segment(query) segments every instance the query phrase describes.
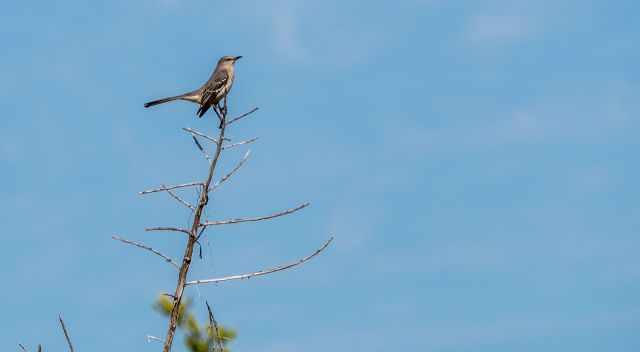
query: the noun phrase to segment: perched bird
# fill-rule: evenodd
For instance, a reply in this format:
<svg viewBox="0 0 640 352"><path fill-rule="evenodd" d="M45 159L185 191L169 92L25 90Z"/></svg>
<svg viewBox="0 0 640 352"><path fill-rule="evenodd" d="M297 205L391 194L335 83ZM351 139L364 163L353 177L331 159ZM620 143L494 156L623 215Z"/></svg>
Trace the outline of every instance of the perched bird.
<svg viewBox="0 0 640 352"><path fill-rule="evenodd" d="M198 117L202 117L212 106L216 109L217 104L230 92L234 79L234 63L243 56L224 56L220 58L214 71L206 83L196 90L179 95L151 101L144 104L145 108L177 100L183 100L199 104L200 106L197 112Z"/></svg>

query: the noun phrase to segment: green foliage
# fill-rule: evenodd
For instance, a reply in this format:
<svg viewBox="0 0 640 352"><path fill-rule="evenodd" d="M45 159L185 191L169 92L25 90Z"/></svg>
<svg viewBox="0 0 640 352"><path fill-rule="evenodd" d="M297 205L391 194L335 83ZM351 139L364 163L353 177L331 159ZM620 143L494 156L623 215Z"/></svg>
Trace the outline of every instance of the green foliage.
<svg viewBox="0 0 640 352"><path fill-rule="evenodd" d="M236 338L236 331L218 324L217 328L208 322L202 327L189 309L191 302L187 300L179 305L178 326L186 333L185 342L190 352L229 352L227 344ZM155 309L165 316L169 316L173 307L173 300L164 295L159 297L154 306Z"/></svg>

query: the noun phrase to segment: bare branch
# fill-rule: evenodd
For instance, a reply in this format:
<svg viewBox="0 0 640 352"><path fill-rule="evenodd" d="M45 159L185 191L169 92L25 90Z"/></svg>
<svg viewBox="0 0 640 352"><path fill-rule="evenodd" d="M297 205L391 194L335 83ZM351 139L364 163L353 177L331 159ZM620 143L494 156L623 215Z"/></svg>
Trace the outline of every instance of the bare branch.
<svg viewBox="0 0 640 352"><path fill-rule="evenodd" d="M311 259L323 251L333 241L333 237L332 237L324 243L320 248L310 255L300 259L295 262L270 269L263 270L251 273L236 275L229 276L218 278L200 280L196 280L187 282L186 285L195 285L213 283L217 283L221 282L234 280L247 279L258 276L261 276L285 270L302 264Z"/></svg>
<svg viewBox="0 0 640 352"><path fill-rule="evenodd" d="M160 294L163 296L165 296L171 298L173 300L177 299L176 298L173 294L167 293L165 292Z"/></svg>
<svg viewBox="0 0 640 352"><path fill-rule="evenodd" d="M206 222L202 225L207 226L213 226L231 224L246 222L252 222L266 220L286 215L293 213L306 207L311 204L307 202L297 207L280 212L266 216L259 217L245 218L238 218L230 219L219 221Z"/></svg>
<svg viewBox="0 0 640 352"><path fill-rule="evenodd" d="M215 190L218 187L223 183L229 179L246 161L250 155L251 151L249 150L248 150L238 164L227 174L218 181L211 187L211 191Z"/></svg>
<svg viewBox="0 0 640 352"><path fill-rule="evenodd" d="M204 133L198 131L191 128L183 128L183 130L193 135L201 137L214 143L218 144L218 139L214 138L204 134ZM226 141L230 141L230 139L226 138L223 137L223 140Z"/></svg>
<svg viewBox="0 0 640 352"><path fill-rule="evenodd" d="M218 325L218 324L214 317L213 313L209 304L208 301L205 301L207 307L209 320L210 324L209 325L214 328L215 333L215 337L214 340L218 346L219 350L219 351L223 352L222 338L219 332Z"/></svg>
<svg viewBox="0 0 640 352"><path fill-rule="evenodd" d="M74 352L74 349L71 341L66 327L61 315L59 315L59 321L63 330L67 343L68 343L70 352Z"/></svg>
<svg viewBox="0 0 640 352"><path fill-rule="evenodd" d="M211 158L210 157L206 151L202 146L196 137L197 136L192 135L193 140L197 147L203 154L206 160L207 159L209 162Z"/></svg>
<svg viewBox="0 0 640 352"><path fill-rule="evenodd" d="M28 351L25 347L24 345L20 344L17 345L21 348L21 350L24 352L28 352Z"/></svg>
<svg viewBox="0 0 640 352"><path fill-rule="evenodd" d="M162 186L161 188L157 188L143 191L138 193L141 195L171 190L179 188L191 187L196 186L201 186L205 185L201 182L189 182L191 183L186 183L177 185L167 186Z"/></svg>
<svg viewBox="0 0 640 352"><path fill-rule="evenodd" d="M194 142L199 150L204 151L204 149L198 140L197 137L192 135L192 138Z"/></svg>
<svg viewBox="0 0 640 352"><path fill-rule="evenodd" d="M223 150L225 150L238 146L242 145L249 144L259 139L257 137L247 140L243 141L227 145L223 146Z"/></svg>
<svg viewBox="0 0 640 352"><path fill-rule="evenodd" d="M248 112L241 115L237 117L233 118L226 123L227 126L241 119L242 119L255 112L260 108L256 107L254 108Z"/></svg>
<svg viewBox="0 0 640 352"><path fill-rule="evenodd" d="M183 205L187 207L193 211L195 211L195 207L180 197L172 191L168 189L165 191L173 198L179 202Z"/></svg>
<svg viewBox="0 0 640 352"><path fill-rule="evenodd" d="M150 335L146 335L147 343L150 343L152 341L157 341L162 342L164 341L160 338L155 336Z"/></svg>
<svg viewBox="0 0 640 352"><path fill-rule="evenodd" d="M176 262L169 257L154 249L139 242L128 240L115 235L111 237L113 238L112 239L128 244L135 246L139 248L147 250L161 257L167 262L174 266L177 270L179 268Z"/></svg>
<svg viewBox="0 0 640 352"><path fill-rule="evenodd" d="M180 228L172 227L149 227L151 228L147 228L144 230L148 232L155 231L164 231L181 232L186 234L191 235L191 234L188 230Z"/></svg>
<svg viewBox="0 0 640 352"><path fill-rule="evenodd" d="M173 306L171 310L167 332L163 347L163 352L170 352L176 330L180 310L180 306L186 284L187 277L191 263L194 248L198 240L197 235L201 225L202 215L209 199L208 194L217 164L219 160L222 150L222 142L229 139L225 139L226 115L226 108L219 116L221 117L220 122L219 136L216 140L216 148L209 166L208 174L206 179L202 184L202 190L193 216L193 220L190 231L184 230L189 235L179 272L174 297Z"/></svg>

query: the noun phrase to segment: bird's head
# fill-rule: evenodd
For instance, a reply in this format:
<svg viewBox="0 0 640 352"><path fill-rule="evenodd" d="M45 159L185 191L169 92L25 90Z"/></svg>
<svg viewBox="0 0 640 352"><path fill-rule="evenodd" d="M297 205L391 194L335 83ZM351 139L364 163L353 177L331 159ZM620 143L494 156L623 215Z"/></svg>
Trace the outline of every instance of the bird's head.
<svg viewBox="0 0 640 352"><path fill-rule="evenodd" d="M235 62L241 58L243 57L241 56L222 56L218 62L218 65L233 65Z"/></svg>

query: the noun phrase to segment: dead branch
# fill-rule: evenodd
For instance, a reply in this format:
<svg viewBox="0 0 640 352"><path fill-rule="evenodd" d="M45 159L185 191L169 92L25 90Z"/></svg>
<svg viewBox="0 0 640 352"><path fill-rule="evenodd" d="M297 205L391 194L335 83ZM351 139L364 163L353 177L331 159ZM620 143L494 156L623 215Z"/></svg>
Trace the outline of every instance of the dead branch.
<svg viewBox="0 0 640 352"><path fill-rule="evenodd" d="M308 202L297 207L269 215L260 217L242 218L237 218L218 221L209 221L204 223L203 226L215 226L220 225L233 224L247 222L253 222L271 219L282 216L290 214L302 209L310 205L310 203Z"/></svg>
<svg viewBox="0 0 640 352"><path fill-rule="evenodd" d="M169 195L180 203L193 211L195 210L195 207L180 197L171 190L167 189L166 191Z"/></svg>
<svg viewBox="0 0 640 352"><path fill-rule="evenodd" d="M210 157L197 138L197 137L192 135L192 138L197 147L203 154L206 160L210 161L211 158Z"/></svg>
<svg viewBox="0 0 640 352"><path fill-rule="evenodd" d="M215 283L233 280L247 279L289 269L303 264L316 256L325 250L333 240L332 236L322 246L313 253L294 262L268 269L255 272L210 279L187 281L196 243L200 245L199 240L208 226L213 226L267 220L286 215L296 212L310 205L310 203L304 203L294 208L278 212L270 215L257 217L238 218L216 221L204 221L203 216L209 200L209 193L231 178L245 163L250 155L248 150L234 168L216 182L212 182L223 150L255 142L259 138L254 138L234 143L225 136L226 127L233 123L246 117L257 111L257 107L228 121L227 116L227 97L225 96L223 104L212 106L220 121L218 136L210 136L191 128L183 128L184 131L190 134L196 146L209 162L208 172L205 180L200 182L194 182L170 186L163 185L159 188L150 189L139 193L142 195L159 192L166 192L172 197L193 212L193 216L190 228L168 227L149 227L144 231L165 231L185 233L189 235L180 264L151 247L141 243L114 236L113 239L132 245L151 252L159 256L179 270L174 294L165 293L172 298L173 305L170 312L166 337L163 341L163 352L170 352L177 328L181 302L187 286L210 283ZM194 186L198 186L199 194L197 203L191 204L171 190ZM215 330L216 340L222 352L224 347L221 339L220 332L209 303L206 301L210 324ZM208 153L202 143L203 140L215 143L215 151L208 150L213 154ZM72 352L73 348L61 318L60 319Z"/></svg>
<svg viewBox="0 0 640 352"><path fill-rule="evenodd" d="M173 227L149 227L151 228L147 228L144 230L148 232L157 231L162 231L175 232L179 232L184 233L189 235L192 233L191 232L185 229Z"/></svg>
<svg viewBox="0 0 640 352"><path fill-rule="evenodd" d="M255 137L250 139L235 143L223 146L223 150L225 150L238 146L252 143L259 139L257 138L259 137Z"/></svg>
<svg viewBox="0 0 640 352"><path fill-rule="evenodd" d="M193 136L198 136L210 141L216 144L218 144L218 139L211 137L203 133L191 128L183 128L183 130L189 133ZM222 137L225 138L222 140L227 141L231 141L230 139Z"/></svg>
<svg viewBox="0 0 640 352"><path fill-rule="evenodd" d="M135 246L139 248L147 250L161 257L167 262L174 266L177 270L179 268L176 262L169 257L154 249L150 247L139 242L128 240L118 236L114 235L112 239L128 244Z"/></svg>
<svg viewBox="0 0 640 352"><path fill-rule="evenodd" d="M218 346L219 351L222 352L223 350L222 337L219 332L218 325L218 324L214 317L213 313L209 304L205 299L206 306L208 311L209 322L210 327L213 327L215 332L215 336L214 340Z"/></svg>
<svg viewBox="0 0 640 352"><path fill-rule="evenodd" d="M66 327L61 315L59 315L59 321L63 330L65 337L69 347L70 352L74 352L74 349L70 338Z"/></svg>
<svg viewBox="0 0 640 352"><path fill-rule="evenodd" d="M258 276L261 276L285 270L302 264L311 259L323 251L333 241L333 237L331 237L318 249L310 255L300 259L295 262L270 269L263 270L251 273L242 274L223 277L219 278L196 280L187 282L186 285L195 285L213 283L217 283L227 281L236 280L247 279Z"/></svg>
<svg viewBox="0 0 640 352"><path fill-rule="evenodd" d="M238 164L227 174L218 181L211 187L211 191L215 190L218 187L223 183L229 179L240 167L242 167L250 155L251 151L249 150L248 150Z"/></svg>
<svg viewBox="0 0 640 352"><path fill-rule="evenodd" d="M179 313L179 309L186 285L186 281L192 258L195 245L198 240L198 236L201 225L201 218L209 199L208 195L218 161L221 155L223 141L229 140L225 138L226 116L226 106L220 115L216 109L215 109L221 120L218 139L214 139L216 146L215 152L210 163L207 178L203 183L198 202L195 209L191 228L188 232L189 236L180 268L174 296L173 306L170 315L167 333L163 347L163 352L170 352L176 330Z"/></svg>
<svg viewBox="0 0 640 352"><path fill-rule="evenodd" d="M245 113L237 117L233 118L226 123L227 126L237 121L246 117L255 112L260 108L256 107L254 108L248 112Z"/></svg>
<svg viewBox="0 0 640 352"><path fill-rule="evenodd" d="M147 190L138 193L141 195L171 190L179 188L191 187L196 186L203 186L203 182L189 182L191 183L186 183L177 185L167 186L163 186L159 188Z"/></svg>
<svg viewBox="0 0 640 352"><path fill-rule="evenodd" d="M152 341L157 341L161 342L164 341L160 338L152 335L146 335L147 343L150 343Z"/></svg>

